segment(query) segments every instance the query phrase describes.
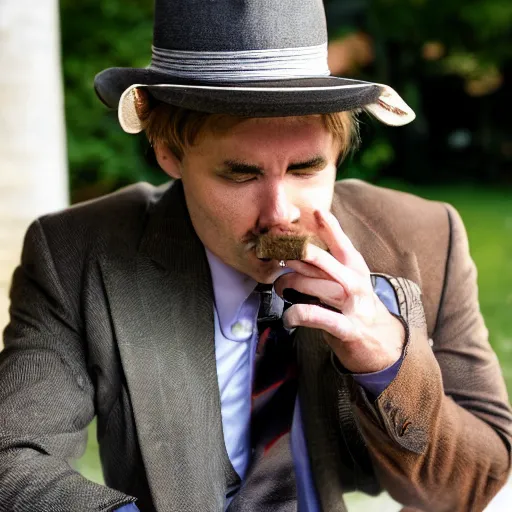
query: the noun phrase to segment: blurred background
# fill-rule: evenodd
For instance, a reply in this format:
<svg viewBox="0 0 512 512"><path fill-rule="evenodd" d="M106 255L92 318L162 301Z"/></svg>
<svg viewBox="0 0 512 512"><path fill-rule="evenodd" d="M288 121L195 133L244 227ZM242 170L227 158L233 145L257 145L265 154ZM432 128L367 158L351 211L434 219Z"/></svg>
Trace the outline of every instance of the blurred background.
<svg viewBox="0 0 512 512"><path fill-rule="evenodd" d="M339 168L339 178L355 177L453 204L459 210L467 227L472 255L478 267L481 307L510 392L512 388L512 122L512 1L506 0L325 0L330 39L329 66L334 75L362 78L392 85L417 112L417 121L399 130L379 125L366 116L361 117L362 147ZM166 178L146 157L148 146L143 136L129 136L120 129L115 112L108 111L96 97L92 85L95 73L113 66L144 67L149 64L151 47L153 2L148 0L1 0L0 8L0 323L7 323L7 290L28 223L38 215L105 194L136 181L163 182ZM92 425L90 448L77 467L88 477L101 482L94 429ZM396 504L381 500L377 510L397 510ZM353 497L354 510L363 510L367 503Z"/></svg>

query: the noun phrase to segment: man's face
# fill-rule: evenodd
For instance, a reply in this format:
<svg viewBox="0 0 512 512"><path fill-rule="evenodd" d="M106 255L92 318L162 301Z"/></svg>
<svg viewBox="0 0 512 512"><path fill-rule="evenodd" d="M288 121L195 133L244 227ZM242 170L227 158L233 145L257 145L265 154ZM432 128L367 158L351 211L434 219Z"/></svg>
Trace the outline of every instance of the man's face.
<svg viewBox="0 0 512 512"><path fill-rule="evenodd" d="M279 274L280 267L276 261L261 261L255 256L254 241L258 235L269 232L273 234L284 232L315 234L314 209L330 209L332 200L339 147L319 116L308 117L247 119L224 131L205 129L194 145L188 147L180 164L180 169L187 205L195 231L205 246L225 263L260 282L271 283Z"/></svg>

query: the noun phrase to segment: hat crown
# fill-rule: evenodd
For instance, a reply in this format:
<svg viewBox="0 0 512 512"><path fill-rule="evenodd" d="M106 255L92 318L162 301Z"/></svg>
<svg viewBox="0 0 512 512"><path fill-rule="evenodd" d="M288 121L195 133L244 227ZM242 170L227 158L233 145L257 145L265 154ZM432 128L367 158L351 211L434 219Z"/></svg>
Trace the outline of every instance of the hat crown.
<svg viewBox="0 0 512 512"><path fill-rule="evenodd" d="M155 11L153 45L158 48L171 50L205 52L240 51L294 48L309 47L327 43L327 32L324 8L322 0L155 0Z"/></svg>
<svg viewBox="0 0 512 512"><path fill-rule="evenodd" d="M98 74L94 80L98 96L109 106L118 107L121 126L129 133L137 133L143 129L136 107L138 89L145 87L155 100L198 111L246 117L289 116L322 114L364 108L387 124L400 125L414 120L414 113L392 89L380 84L330 77L327 59L327 31L323 0L155 0L154 33L151 64L145 68L110 68Z"/></svg>

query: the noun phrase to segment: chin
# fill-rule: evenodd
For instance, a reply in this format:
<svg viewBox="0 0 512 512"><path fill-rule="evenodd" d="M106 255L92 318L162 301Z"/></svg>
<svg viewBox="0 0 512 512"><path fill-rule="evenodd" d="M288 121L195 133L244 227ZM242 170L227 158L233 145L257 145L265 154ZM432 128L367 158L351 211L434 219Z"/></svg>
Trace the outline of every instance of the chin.
<svg viewBox="0 0 512 512"><path fill-rule="evenodd" d="M247 272L251 277L260 283L267 284L272 284L277 278L279 274L280 267L277 261L273 260L266 262L255 258L258 263L251 265L250 272Z"/></svg>
<svg viewBox="0 0 512 512"><path fill-rule="evenodd" d="M273 283L279 275L281 268L276 260L263 261L256 257L254 249L247 253L242 265L235 267L240 271L260 283L267 284Z"/></svg>

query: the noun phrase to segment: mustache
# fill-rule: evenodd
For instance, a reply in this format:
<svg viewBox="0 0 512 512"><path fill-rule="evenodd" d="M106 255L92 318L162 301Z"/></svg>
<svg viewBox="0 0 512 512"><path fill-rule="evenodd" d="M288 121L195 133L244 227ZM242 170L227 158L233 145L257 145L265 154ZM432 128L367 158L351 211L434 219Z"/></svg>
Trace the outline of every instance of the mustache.
<svg viewBox="0 0 512 512"><path fill-rule="evenodd" d="M311 233L303 231L287 231L279 230L258 235L250 238L246 244L246 251L256 249L256 256L261 259L292 260L300 260L304 258L307 245L311 243L325 250L327 249L326 244L315 235Z"/></svg>
<svg viewBox="0 0 512 512"><path fill-rule="evenodd" d="M303 230L286 230L281 229L277 230L272 230L264 233L256 234L251 233L242 239L242 244L246 246L246 250L250 250L261 243L261 240L270 239L276 240L280 239L282 240L291 239L303 236L313 236L312 234Z"/></svg>
<svg viewBox="0 0 512 512"><path fill-rule="evenodd" d="M301 260L305 258L306 254L306 249L309 242L309 236L283 236L267 235L259 238L256 247L256 256L261 259L280 260Z"/></svg>

